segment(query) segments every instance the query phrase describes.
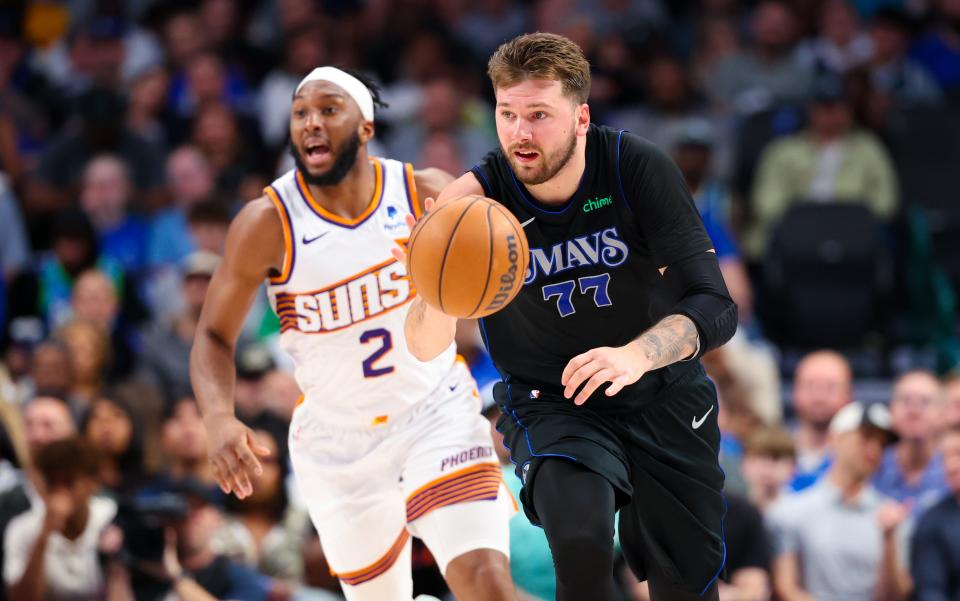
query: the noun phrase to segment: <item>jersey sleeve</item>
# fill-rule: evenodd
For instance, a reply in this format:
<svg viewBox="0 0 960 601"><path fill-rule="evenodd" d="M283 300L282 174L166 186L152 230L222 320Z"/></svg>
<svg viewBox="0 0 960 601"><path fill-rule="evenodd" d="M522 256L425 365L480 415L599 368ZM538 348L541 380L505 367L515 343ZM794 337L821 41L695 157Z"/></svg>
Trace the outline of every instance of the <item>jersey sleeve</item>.
<svg viewBox="0 0 960 601"><path fill-rule="evenodd" d="M618 175L622 194L627 200L637 220L639 229L643 234L659 267L666 267L678 260L709 250L713 247L694 202L681 173L670 157L655 145L635 135L625 132L619 138Z"/></svg>

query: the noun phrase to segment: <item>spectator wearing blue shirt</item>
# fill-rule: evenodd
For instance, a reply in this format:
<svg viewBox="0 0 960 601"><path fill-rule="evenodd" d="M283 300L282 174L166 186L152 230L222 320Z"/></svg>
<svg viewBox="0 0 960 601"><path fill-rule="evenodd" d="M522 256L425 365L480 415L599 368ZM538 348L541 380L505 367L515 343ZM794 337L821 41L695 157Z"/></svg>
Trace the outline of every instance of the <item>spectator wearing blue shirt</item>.
<svg viewBox="0 0 960 601"><path fill-rule="evenodd" d="M960 519L960 425L955 425L943 434L939 447L949 494L920 517L911 544L911 570L914 583L914 601L953 601L960 598Z"/></svg>
<svg viewBox="0 0 960 601"><path fill-rule="evenodd" d="M940 405L943 392L940 382L933 373L925 370L913 370L900 375L894 383L890 406L894 427L900 438L899 442L886 450L880 467L874 478L874 486L882 493L898 501L911 503L914 514L918 515L937 501L947 492L942 460L937 451L932 422Z"/></svg>
<svg viewBox="0 0 960 601"><path fill-rule="evenodd" d="M828 440L828 428L835 414L852 400L852 371L847 359L835 351L821 350L810 353L802 358L794 371L793 406L797 422L793 433L797 452L796 473L789 487L794 491L800 491L815 483L831 466L831 455Z"/></svg>
<svg viewBox="0 0 960 601"><path fill-rule="evenodd" d="M938 18L934 26L916 41L910 53L911 58L927 68L937 82L948 96L960 96L960 0L939 0L936 4Z"/></svg>
<svg viewBox="0 0 960 601"><path fill-rule="evenodd" d="M129 204L133 189L128 168L117 155L103 154L93 158L83 170L80 198L81 206L96 230L101 251L104 255L112 257L128 272L139 272L146 264L146 241L147 227L144 221L128 212Z"/></svg>

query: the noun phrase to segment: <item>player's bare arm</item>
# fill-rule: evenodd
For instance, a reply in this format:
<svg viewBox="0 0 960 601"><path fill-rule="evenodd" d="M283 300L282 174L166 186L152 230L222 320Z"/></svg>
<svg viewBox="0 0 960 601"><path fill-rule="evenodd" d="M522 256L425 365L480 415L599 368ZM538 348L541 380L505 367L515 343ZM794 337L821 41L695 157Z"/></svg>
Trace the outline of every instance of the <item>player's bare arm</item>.
<svg viewBox="0 0 960 601"><path fill-rule="evenodd" d="M405 333L408 349L420 361L428 361L436 357L453 342L456 334L457 319L447 315L430 306L418 296L412 303L405 324ZM425 211L431 210L434 206L455 198L473 194L483 194L483 188L472 173L468 173L455 180L447 173L437 168L415 172L418 196L424 203L422 207Z"/></svg>
<svg viewBox="0 0 960 601"><path fill-rule="evenodd" d="M208 432L208 446L213 472L221 489L228 494L232 492L242 498L252 493L250 475L260 472L261 466L257 456L265 456L270 452L255 442L252 431L237 419L234 412L235 362L235 346L246 315L263 280L272 273L276 273L283 260L283 232L278 213L269 199L265 197L249 202L233 221L228 231L223 262L213 276L199 322L191 355L191 381Z"/></svg>
<svg viewBox="0 0 960 601"><path fill-rule="evenodd" d="M659 270L662 276L683 289L683 296L675 312L662 319L632 342L622 347L598 347L575 357L565 367L561 382L565 387L564 396L569 398L586 382L575 400L575 404L581 405L604 383L610 383L605 392L607 396L614 396L625 386L635 383L647 372L699 356L701 349L708 350L725 343L732 335L736 326L736 306L730 299L722 280L714 249L709 250L674 267L664 267ZM709 332L710 338L705 346L701 332ZM700 326L690 315L699 316Z"/></svg>

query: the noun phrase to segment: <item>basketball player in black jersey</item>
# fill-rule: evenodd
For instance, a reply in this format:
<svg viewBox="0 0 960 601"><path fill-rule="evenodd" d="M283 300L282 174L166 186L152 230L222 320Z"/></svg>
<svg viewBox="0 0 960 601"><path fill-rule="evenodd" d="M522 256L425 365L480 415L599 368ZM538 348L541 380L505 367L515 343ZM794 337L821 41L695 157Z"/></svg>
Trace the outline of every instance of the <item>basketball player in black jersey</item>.
<svg viewBox="0 0 960 601"><path fill-rule="evenodd" d="M653 601L719 598L716 580L724 566L722 474L718 460L717 396L698 359L705 352L724 344L734 333L738 314L723 282L712 246L680 173L664 152L634 134L591 124L587 99L590 81L589 65L577 45L562 36L539 33L521 36L501 46L488 63L496 95L496 122L501 146L442 192L437 202L479 193L500 201L524 226L531 254L524 287L510 306L480 321L482 333L502 379L493 392L504 415L498 423L524 485L521 496L527 516L545 530L556 564L558 600L601 601L617 599L613 574L614 511L620 509L620 540L629 565L640 580L648 580ZM423 361L441 352L453 339L456 320L416 300L405 323L408 346Z"/></svg>

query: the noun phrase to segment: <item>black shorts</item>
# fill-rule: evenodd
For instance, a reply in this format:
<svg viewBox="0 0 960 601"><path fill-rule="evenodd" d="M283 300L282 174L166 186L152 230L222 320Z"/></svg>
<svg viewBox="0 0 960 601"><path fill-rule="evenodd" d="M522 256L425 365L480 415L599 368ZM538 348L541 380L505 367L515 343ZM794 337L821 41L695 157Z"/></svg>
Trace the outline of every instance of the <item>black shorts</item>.
<svg viewBox="0 0 960 601"><path fill-rule="evenodd" d="M639 580L645 580L648 566L656 568L680 587L700 595L720 574L725 561L723 522L726 506L722 493L724 475L718 463L720 436L717 420L717 398L714 386L698 363L630 414L608 414L589 408L589 403L578 407L570 400L512 383L497 383L493 394L503 414L497 424L524 486L520 494L526 514L532 523L539 524L532 492L539 466L546 457L573 461L605 477L614 487L620 513L619 536L627 561Z"/></svg>

